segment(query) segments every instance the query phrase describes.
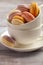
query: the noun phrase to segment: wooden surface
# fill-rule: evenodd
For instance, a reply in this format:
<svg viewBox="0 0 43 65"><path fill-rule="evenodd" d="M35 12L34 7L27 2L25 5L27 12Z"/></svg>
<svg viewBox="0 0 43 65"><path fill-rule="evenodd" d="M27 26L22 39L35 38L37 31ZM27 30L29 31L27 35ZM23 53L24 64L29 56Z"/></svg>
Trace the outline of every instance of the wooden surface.
<svg viewBox="0 0 43 65"><path fill-rule="evenodd" d="M40 49L36 51L32 52L23 53L10 50L2 45L0 43L0 65L43 65L43 48ZM6 19L6 15L10 9L14 8L14 5L16 5L24 3L29 3L34 0L15 0L16 1L12 0L0 0L0 36L6 29L7 31L7 28L6 21L7 23ZM35 0L36 1L40 4L43 4L43 0ZM7 6L7 4L8 4L8 5ZM11 6L11 4L12 4L12 5Z"/></svg>

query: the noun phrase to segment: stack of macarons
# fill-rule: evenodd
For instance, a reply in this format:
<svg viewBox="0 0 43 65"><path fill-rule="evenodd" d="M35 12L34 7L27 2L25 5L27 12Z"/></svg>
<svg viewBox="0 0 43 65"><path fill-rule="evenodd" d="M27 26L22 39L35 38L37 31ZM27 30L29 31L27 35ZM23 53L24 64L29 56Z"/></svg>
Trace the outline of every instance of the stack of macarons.
<svg viewBox="0 0 43 65"><path fill-rule="evenodd" d="M17 10L12 10L8 17L8 21L13 24L16 25L18 25L30 22L36 17L38 16L40 10L38 4L36 2L32 2L31 4L27 6L28 5L18 5L16 9Z"/></svg>

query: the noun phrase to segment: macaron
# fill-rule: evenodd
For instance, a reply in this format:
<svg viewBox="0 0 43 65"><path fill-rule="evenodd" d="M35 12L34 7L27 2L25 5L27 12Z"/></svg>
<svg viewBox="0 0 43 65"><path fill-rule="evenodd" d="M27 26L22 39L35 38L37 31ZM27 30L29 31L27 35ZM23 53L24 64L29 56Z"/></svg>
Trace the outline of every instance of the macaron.
<svg viewBox="0 0 43 65"><path fill-rule="evenodd" d="M23 11L22 17L27 21L25 22L29 22L32 21L35 17L30 13L26 11L24 13Z"/></svg>
<svg viewBox="0 0 43 65"><path fill-rule="evenodd" d="M18 15L15 15L12 20L11 23L15 25L19 25L24 23L25 22L23 17Z"/></svg>
<svg viewBox="0 0 43 65"><path fill-rule="evenodd" d="M13 10L15 9L11 10L8 16L7 15L7 19L10 23L14 15L19 13L19 16L21 11L19 10Z"/></svg>
<svg viewBox="0 0 43 65"><path fill-rule="evenodd" d="M15 45L15 40L14 40L10 37L6 35L4 35L1 40L3 41L1 42L3 42L7 45L11 47L14 47Z"/></svg>
<svg viewBox="0 0 43 65"><path fill-rule="evenodd" d="M18 5L17 9L21 11L21 12L28 11L29 11L29 9L27 5Z"/></svg>
<svg viewBox="0 0 43 65"><path fill-rule="evenodd" d="M30 5L30 13L34 15L35 17L38 16L40 9L39 11L39 7L37 3L36 2L32 2Z"/></svg>

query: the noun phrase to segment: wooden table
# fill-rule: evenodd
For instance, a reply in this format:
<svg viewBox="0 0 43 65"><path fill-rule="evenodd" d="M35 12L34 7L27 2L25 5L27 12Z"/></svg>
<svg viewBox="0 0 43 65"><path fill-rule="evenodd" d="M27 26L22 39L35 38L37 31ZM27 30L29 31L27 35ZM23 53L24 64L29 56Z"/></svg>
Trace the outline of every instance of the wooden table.
<svg viewBox="0 0 43 65"><path fill-rule="evenodd" d="M27 53L16 52L16 51L13 51L3 46L3 45L0 44L0 65L43 65L43 48L39 49L40 50L34 51L34 52L27 52ZM11 8L11 6L10 5L7 5L8 2L10 4L12 3L13 4L17 5L17 4L20 4L21 3L22 4L22 3L30 3L31 1L33 1L33 0L30 0L30 1L29 0L16 0L14 1L14 0L0 0L0 36L2 34L2 32L4 32L7 28L6 22L8 22L6 21L6 15L5 14L10 10L9 8ZM43 3L43 0L34 0L37 1L39 4L42 4ZM5 12L7 6L7 12ZM8 8L8 7L10 7ZM5 8L3 9L3 8ZM13 7L13 6L12 6ZM5 9L5 10L4 9Z"/></svg>

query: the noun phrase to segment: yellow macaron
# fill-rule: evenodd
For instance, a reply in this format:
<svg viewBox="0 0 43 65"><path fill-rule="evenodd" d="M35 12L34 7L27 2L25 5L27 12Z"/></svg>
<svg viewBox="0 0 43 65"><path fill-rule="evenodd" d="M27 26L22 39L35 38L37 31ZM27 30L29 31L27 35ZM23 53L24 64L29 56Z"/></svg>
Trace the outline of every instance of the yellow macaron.
<svg viewBox="0 0 43 65"><path fill-rule="evenodd" d="M19 25L24 23L24 18L22 16L16 15L15 15L12 20L12 24Z"/></svg>

